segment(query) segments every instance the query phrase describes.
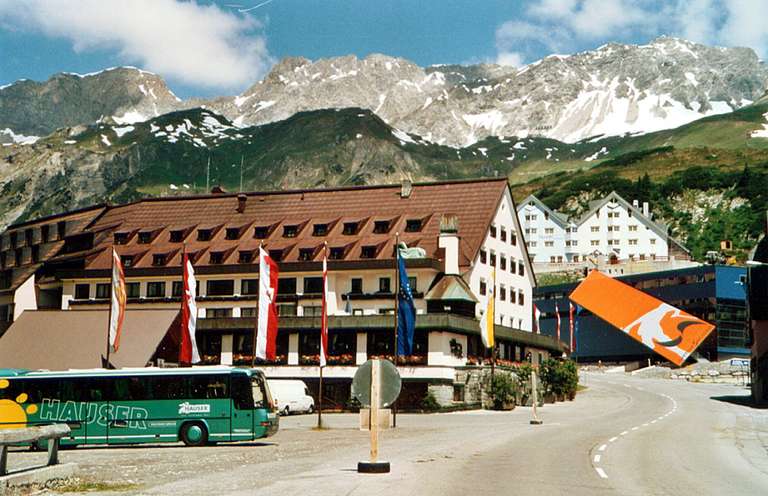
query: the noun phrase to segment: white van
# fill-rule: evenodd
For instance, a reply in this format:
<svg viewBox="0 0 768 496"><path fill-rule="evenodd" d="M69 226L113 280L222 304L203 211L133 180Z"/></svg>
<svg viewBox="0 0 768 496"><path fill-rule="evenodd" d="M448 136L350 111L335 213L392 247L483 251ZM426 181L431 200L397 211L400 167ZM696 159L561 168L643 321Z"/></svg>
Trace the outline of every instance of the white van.
<svg viewBox="0 0 768 496"><path fill-rule="evenodd" d="M293 380L271 379L267 381L271 394L280 414L284 415L288 415L292 413L311 413L315 410L314 399L309 394L306 384L300 380Z"/></svg>

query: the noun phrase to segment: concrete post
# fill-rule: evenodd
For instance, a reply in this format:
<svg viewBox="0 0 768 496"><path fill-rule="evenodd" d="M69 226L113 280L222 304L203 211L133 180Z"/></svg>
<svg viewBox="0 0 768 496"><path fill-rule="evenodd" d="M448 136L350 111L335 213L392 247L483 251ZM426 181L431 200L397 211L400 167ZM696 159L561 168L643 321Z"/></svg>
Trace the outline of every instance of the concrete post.
<svg viewBox="0 0 768 496"><path fill-rule="evenodd" d="M299 365L299 333L292 333L289 335L288 350L288 365Z"/></svg>

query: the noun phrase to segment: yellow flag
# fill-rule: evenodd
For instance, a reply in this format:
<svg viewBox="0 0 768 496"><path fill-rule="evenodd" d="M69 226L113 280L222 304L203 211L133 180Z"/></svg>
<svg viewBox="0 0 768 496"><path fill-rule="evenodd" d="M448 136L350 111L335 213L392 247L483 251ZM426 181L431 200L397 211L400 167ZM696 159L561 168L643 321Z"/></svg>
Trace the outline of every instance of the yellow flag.
<svg viewBox="0 0 768 496"><path fill-rule="evenodd" d="M488 291L487 298L487 304L485 312L482 317L480 325L481 329L481 335L483 343L486 348L492 348L494 345L494 332L495 310L494 306L495 296L495 267L492 272L492 277Z"/></svg>

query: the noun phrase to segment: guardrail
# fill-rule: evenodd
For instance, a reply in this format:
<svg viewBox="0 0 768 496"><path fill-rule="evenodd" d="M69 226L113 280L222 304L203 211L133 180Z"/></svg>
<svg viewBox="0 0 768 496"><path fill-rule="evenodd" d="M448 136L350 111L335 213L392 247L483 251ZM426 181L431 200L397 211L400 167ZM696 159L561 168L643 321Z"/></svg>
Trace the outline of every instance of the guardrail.
<svg viewBox="0 0 768 496"><path fill-rule="evenodd" d="M60 439L70 434L70 427L65 424L49 425L15 429L0 429L0 476L8 475L7 466L8 447L13 445L29 443L35 443L39 441L48 440L48 457L47 466L55 465L59 463L58 458L58 451Z"/></svg>

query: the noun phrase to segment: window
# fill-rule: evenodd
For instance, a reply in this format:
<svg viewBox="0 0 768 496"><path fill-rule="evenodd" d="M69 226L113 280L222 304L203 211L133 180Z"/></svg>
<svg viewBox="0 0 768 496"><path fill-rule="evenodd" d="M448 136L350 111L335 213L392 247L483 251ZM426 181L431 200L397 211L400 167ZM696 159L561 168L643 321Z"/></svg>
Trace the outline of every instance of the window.
<svg viewBox="0 0 768 496"><path fill-rule="evenodd" d="M265 239L268 237L269 233L269 226L256 226L258 227L254 227L254 238L259 239Z"/></svg>
<svg viewBox="0 0 768 496"><path fill-rule="evenodd" d="M516 246L517 244L517 237L515 233L511 232L510 233L510 242L512 246Z"/></svg>
<svg viewBox="0 0 768 496"><path fill-rule="evenodd" d="M80 300L85 300L89 298L90 286L89 284L75 284L75 299Z"/></svg>
<svg viewBox="0 0 768 496"><path fill-rule="evenodd" d="M650 243L651 245L655 245L656 244L656 240L657 239L654 238L650 239Z"/></svg>
<svg viewBox="0 0 768 496"><path fill-rule="evenodd" d="M303 281L304 285L304 294L322 294L323 290L323 277L304 277Z"/></svg>
<svg viewBox="0 0 768 496"><path fill-rule="evenodd" d="M599 226L592 226L590 229L591 232L599 232Z"/></svg>
<svg viewBox="0 0 768 496"><path fill-rule="evenodd" d="M236 228L227 228L225 231L225 239L230 240L236 240L240 238L240 228L234 227Z"/></svg>
<svg viewBox="0 0 768 496"><path fill-rule="evenodd" d="M505 228L501 226L500 231L500 239L502 242L506 242L507 240L507 232Z"/></svg>
<svg viewBox="0 0 768 496"><path fill-rule="evenodd" d="M209 241L212 239L212 235L213 233L212 229L199 229L197 233L197 240L200 241Z"/></svg>
<svg viewBox="0 0 768 496"><path fill-rule="evenodd" d="M408 219L406 222L405 232L417 232L421 231L422 227L422 219Z"/></svg>
<svg viewBox="0 0 768 496"><path fill-rule="evenodd" d="M147 282L147 298L160 298L165 297L165 293L166 283L164 282Z"/></svg>
<svg viewBox="0 0 768 496"><path fill-rule="evenodd" d="M345 222L343 225L343 234L346 235L354 235L357 233L359 224L358 222Z"/></svg>
<svg viewBox="0 0 768 496"><path fill-rule="evenodd" d="M33 245L31 248L31 259L32 263L35 263L39 262L39 251L40 246L38 245Z"/></svg>
<svg viewBox="0 0 768 496"><path fill-rule="evenodd" d="M173 243L178 243L183 242L185 236L184 235L184 231L182 230L172 230L169 234L169 241Z"/></svg>
<svg viewBox="0 0 768 496"><path fill-rule="evenodd" d="M57 224L57 235L59 240L63 239L66 235L66 221L59 221Z"/></svg>
<svg viewBox="0 0 768 496"><path fill-rule="evenodd" d="M523 262L522 261L518 261L518 273L520 276L524 276L525 274L525 267Z"/></svg>
<svg viewBox="0 0 768 496"><path fill-rule="evenodd" d="M119 245L123 245L127 243L128 239L128 233L124 232L119 232L114 234L114 244Z"/></svg>
<svg viewBox="0 0 768 496"><path fill-rule="evenodd" d="M638 239L629 239L628 242L629 245L637 245L638 243Z"/></svg>
<svg viewBox="0 0 768 496"><path fill-rule="evenodd" d="M497 236L497 229L495 225L491 225L490 228L490 237L492 238L496 238Z"/></svg>
<svg viewBox="0 0 768 496"><path fill-rule="evenodd" d="M207 290L206 293L207 296L230 296L234 294L234 280L207 280L206 283Z"/></svg>
<svg viewBox="0 0 768 496"><path fill-rule="evenodd" d="M98 283L96 286L96 299L107 299L111 297L111 284L107 283Z"/></svg>
<svg viewBox="0 0 768 496"><path fill-rule="evenodd" d="M531 220L533 221L537 220L537 215L533 214L535 215L531 215Z"/></svg>
<svg viewBox="0 0 768 496"><path fill-rule="evenodd" d="M374 224L374 230L373 232L377 234L384 234L389 232L390 226L390 221L388 220L384 220L382 221L375 221Z"/></svg>
<svg viewBox="0 0 768 496"><path fill-rule="evenodd" d="M232 317L232 308L206 308L206 318L225 318Z"/></svg>
<svg viewBox="0 0 768 496"><path fill-rule="evenodd" d="M276 262L280 262L282 259L283 254L283 250L281 249L273 249L268 251L268 253L269 257L273 259L272 260Z"/></svg>
<svg viewBox="0 0 768 496"><path fill-rule="evenodd" d="M550 235L554 234L554 228L545 228L545 233L546 235Z"/></svg>
<svg viewBox="0 0 768 496"><path fill-rule="evenodd" d="M257 317L258 315L258 307L242 307L241 310L241 317L244 318L250 318Z"/></svg>
<svg viewBox="0 0 768 496"><path fill-rule="evenodd" d="M555 263L556 261L556 257L554 256L550 256L550 263Z"/></svg>
<svg viewBox="0 0 768 496"><path fill-rule="evenodd" d="M224 260L224 257L225 253L220 251L216 252L210 252L209 261L209 263L213 265L222 264Z"/></svg>
<svg viewBox="0 0 768 496"><path fill-rule="evenodd" d="M182 295L183 289L183 285L182 281L173 281L172 284L172 296L175 297L179 297Z"/></svg>
<svg viewBox="0 0 768 496"><path fill-rule="evenodd" d="M525 295L525 293L521 290L519 290L518 293L518 304L520 305L524 305Z"/></svg>
<svg viewBox="0 0 768 496"><path fill-rule="evenodd" d="M278 308L278 316L296 316L297 312L297 306L294 302L289 304L279 304L277 308Z"/></svg>
<svg viewBox="0 0 768 496"><path fill-rule="evenodd" d="M343 247L331 247L329 251L329 259L334 260L340 260L344 258L345 252L345 248Z"/></svg>
<svg viewBox="0 0 768 496"><path fill-rule="evenodd" d="M506 301L506 288L502 283L499 288L499 299L502 301Z"/></svg>
<svg viewBox="0 0 768 496"><path fill-rule="evenodd" d="M313 229L313 236L326 236L328 233L328 224L314 224Z"/></svg>
<svg viewBox="0 0 768 496"><path fill-rule="evenodd" d="M322 316L322 307L315 305L313 306L303 306L303 317L318 317Z"/></svg>
<svg viewBox="0 0 768 496"><path fill-rule="evenodd" d="M254 295L258 294L258 279L242 279L241 282L241 290L240 295Z"/></svg>
<svg viewBox="0 0 768 496"><path fill-rule="evenodd" d="M500 255L499 261L500 269L502 270L506 270L507 268L507 261L506 256L502 255Z"/></svg>
<svg viewBox="0 0 768 496"><path fill-rule="evenodd" d="M485 280L481 279L480 281L479 290L480 295L486 295L487 291L487 285Z"/></svg>
<svg viewBox="0 0 768 496"><path fill-rule="evenodd" d="M496 267L496 253L492 251L490 255L490 266L492 267Z"/></svg>
<svg viewBox="0 0 768 496"><path fill-rule="evenodd" d="M637 225L630 225L629 224L628 229L630 232L634 232L637 231Z"/></svg>
<svg viewBox="0 0 768 496"><path fill-rule="evenodd" d="M140 298L140 282L132 282L130 283L126 283L126 294L127 298Z"/></svg>
<svg viewBox="0 0 768 496"><path fill-rule="evenodd" d="M151 243L153 238L152 233L153 232L147 231L142 231L144 232L139 232L138 237L138 243L141 244L147 244Z"/></svg>
<svg viewBox="0 0 768 496"><path fill-rule="evenodd" d="M50 230L50 226L48 225L45 225L41 226L41 243L45 243L49 242Z"/></svg>
<svg viewBox="0 0 768 496"><path fill-rule="evenodd" d="M352 278L351 280L350 293L355 294L362 294L363 292L363 279L361 278Z"/></svg>
<svg viewBox="0 0 768 496"><path fill-rule="evenodd" d="M544 243L545 247L553 247L553 241L545 241Z"/></svg>
<svg viewBox="0 0 768 496"><path fill-rule="evenodd" d="M297 292L297 282L296 278L279 278L278 281L278 295L295 295Z"/></svg>
<svg viewBox="0 0 768 496"><path fill-rule="evenodd" d="M531 228L530 231L531 234L537 234L537 228Z"/></svg>
<svg viewBox="0 0 768 496"><path fill-rule="evenodd" d="M408 283L412 292L414 293L417 292L417 278L414 276L410 276L412 277L408 277Z"/></svg>
<svg viewBox="0 0 768 496"><path fill-rule="evenodd" d="M300 248L299 251L299 260L304 261L310 261L313 259L314 253L314 248Z"/></svg>
<svg viewBox="0 0 768 496"><path fill-rule="evenodd" d="M535 248L537 246L537 242L535 241L531 241L527 243L528 248L529 247L531 247Z"/></svg>
<svg viewBox="0 0 768 496"><path fill-rule="evenodd" d="M591 246L598 246L599 244L599 240L591 240L590 243Z"/></svg>
<svg viewBox="0 0 768 496"><path fill-rule="evenodd" d="M639 257L640 260L642 261L646 260L646 255L644 254L640 254Z"/></svg>
<svg viewBox="0 0 768 496"><path fill-rule="evenodd" d="M124 255L122 256L121 257L121 262L124 268L129 268L133 266L134 258L134 256L130 255Z"/></svg>
<svg viewBox="0 0 768 496"><path fill-rule="evenodd" d="M360 257L364 259L368 259L375 258L376 254L376 246L374 245L366 245L368 246L363 246L361 249L361 253Z"/></svg>
<svg viewBox="0 0 768 496"><path fill-rule="evenodd" d="M288 238L293 238L297 236L298 232L298 225L287 225L283 227L283 237Z"/></svg>
<svg viewBox="0 0 768 496"><path fill-rule="evenodd" d="M515 288L510 288L509 293L509 299L510 303L516 303L516 292Z"/></svg>
<svg viewBox="0 0 768 496"><path fill-rule="evenodd" d="M379 280L379 292L382 293L391 293L391 279L388 277L380 277Z"/></svg>
<svg viewBox="0 0 768 496"><path fill-rule="evenodd" d="M485 250L481 250L480 253L480 263L484 263L483 264L487 263L487 253Z"/></svg>
<svg viewBox="0 0 768 496"><path fill-rule="evenodd" d="M154 254L153 257L152 265L155 266L160 266L165 265L166 261L166 254Z"/></svg>
<svg viewBox="0 0 768 496"><path fill-rule="evenodd" d="M240 251L239 254L238 259L238 263L243 264L248 264L253 263L253 255L254 255L253 251Z"/></svg>

